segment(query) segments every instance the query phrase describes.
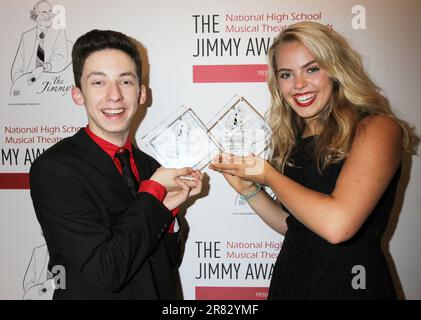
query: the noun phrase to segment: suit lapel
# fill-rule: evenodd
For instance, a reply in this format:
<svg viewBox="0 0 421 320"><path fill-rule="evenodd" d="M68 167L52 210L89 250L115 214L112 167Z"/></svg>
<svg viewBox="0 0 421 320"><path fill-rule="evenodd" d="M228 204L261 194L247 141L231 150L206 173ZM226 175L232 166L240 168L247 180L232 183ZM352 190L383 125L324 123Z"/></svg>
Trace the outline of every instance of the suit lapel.
<svg viewBox="0 0 421 320"><path fill-rule="evenodd" d="M102 174L106 176L117 184L119 190L124 190L128 193L133 197L127 185L122 177L119 172L114 162L108 154L88 136L83 128L74 136L76 145L80 150L83 154L84 160L99 170Z"/></svg>
<svg viewBox="0 0 421 320"><path fill-rule="evenodd" d="M133 145L132 144L133 156L138 170L140 182L144 180L145 180L149 179L153 172L151 167L145 156L138 148Z"/></svg>
<svg viewBox="0 0 421 320"><path fill-rule="evenodd" d="M27 62L24 67L26 67L24 73L29 72L35 67L36 63L35 64L37 52L37 48L36 44L37 44L38 29L39 28L35 27L29 31L28 35L29 41L25 41L24 45L33 43L31 50L26 50L25 48L25 57ZM30 38L29 36L30 34L31 36ZM33 35L33 40L32 38Z"/></svg>

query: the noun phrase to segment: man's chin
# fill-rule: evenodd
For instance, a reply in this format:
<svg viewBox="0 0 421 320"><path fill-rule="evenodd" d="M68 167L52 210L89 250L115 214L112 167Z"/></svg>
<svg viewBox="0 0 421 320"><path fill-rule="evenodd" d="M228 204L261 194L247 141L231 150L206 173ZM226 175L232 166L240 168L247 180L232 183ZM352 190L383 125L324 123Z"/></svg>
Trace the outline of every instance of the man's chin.
<svg viewBox="0 0 421 320"><path fill-rule="evenodd" d="M40 27L50 28L52 26L52 22L50 21L48 22L42 22L40 23Z"/></svg>

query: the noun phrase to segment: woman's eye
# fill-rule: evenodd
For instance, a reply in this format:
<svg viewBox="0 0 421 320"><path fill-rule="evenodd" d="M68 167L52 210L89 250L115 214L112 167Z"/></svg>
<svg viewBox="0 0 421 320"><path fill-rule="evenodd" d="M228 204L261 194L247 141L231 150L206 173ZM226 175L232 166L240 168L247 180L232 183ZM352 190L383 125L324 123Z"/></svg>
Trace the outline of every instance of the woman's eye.
<svg viewBox="0 0 421 320"><path fill-rule="evenodd" d="M290 73L280 73L279 76L281 79L288 79L290 77Z"/></svg>
<svg viewBox="0 0 421 320"><path fill-rule="evenodd" d="M314 66L309 68L308 67L308 72L311 73L312 73L316 72L320 70L320 68L316 66Z"/></svg>

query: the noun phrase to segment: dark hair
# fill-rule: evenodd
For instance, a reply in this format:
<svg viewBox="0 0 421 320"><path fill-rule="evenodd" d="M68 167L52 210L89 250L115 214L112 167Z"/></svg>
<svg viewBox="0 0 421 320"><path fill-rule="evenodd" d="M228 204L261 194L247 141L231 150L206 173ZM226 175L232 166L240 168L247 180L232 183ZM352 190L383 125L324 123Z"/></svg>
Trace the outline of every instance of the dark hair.
<svg viewBox="0 0 421 320"><path fill-rule="evenodd" d="M140 58L139 52L134 43L128 36L120 32L108 30L98 30L94 29L79 37L74 44L72 51L72 59L74 79L76 87L81 89L81 85L80 81L85 61L91 53L105 49L115 49L120 50L128 54L134 62L136 66L136 71L139 83L140 85L142 81L141 59Z"/></svg>

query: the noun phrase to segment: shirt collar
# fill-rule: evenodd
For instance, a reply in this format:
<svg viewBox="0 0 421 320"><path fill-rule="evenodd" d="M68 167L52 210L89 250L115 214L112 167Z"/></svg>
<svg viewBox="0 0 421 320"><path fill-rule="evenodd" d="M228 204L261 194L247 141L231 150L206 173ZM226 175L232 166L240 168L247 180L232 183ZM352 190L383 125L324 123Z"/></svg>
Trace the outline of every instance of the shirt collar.
<svg viewBox="0 0 421 320"><path fill-rule="evenodd" d="M90 130L88 126L84 127L85 131L92 140L96 143L114 160L115 154L121 147L113 144L101 138L96 135ZM132 146L130 137L128 137L125 143L122 147L128 149L130 153L131 157L133 157L132 150Z"/></svg>
<svg viewBox="0 0 421 320"><path fill-rule="evenodd" d="M37 27L37 37L40 38L40 34L43 33L44 33L44 40L45 38L45 37L49 28L48 28L44 30L39 27Z"/></svg>

